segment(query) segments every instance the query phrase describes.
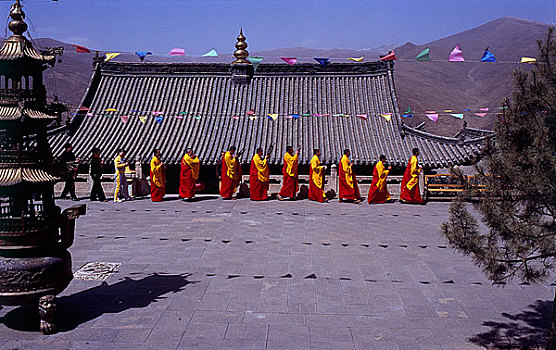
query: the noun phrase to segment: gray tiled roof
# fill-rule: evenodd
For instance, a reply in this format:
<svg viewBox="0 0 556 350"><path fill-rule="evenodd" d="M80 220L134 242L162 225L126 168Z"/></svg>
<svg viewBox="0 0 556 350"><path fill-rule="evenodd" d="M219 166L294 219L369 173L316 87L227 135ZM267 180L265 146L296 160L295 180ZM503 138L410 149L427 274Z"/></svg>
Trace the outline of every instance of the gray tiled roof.
<svg viewBox="0 0 556 350"><path fill-rule="evenodd" d="M280 164L287 145L302 148L301 163L309 163L313 148L321 148L325 163L338 163L344 148L350 148L356 163L369 164L377 162L380 154L385 154L392 165L404 166L409 158L413 147L420 147L422 164L434 168L467 162L476 155L485 136L467 140L437 136L404 126L401 121L395 94L393 67L385 62L376 62L352 64L331 64L326 67L310 64L299 64L290 67L284 64L261 64L249 84L237 84L231 81L231 64L214 64L124 63L116 62L105 64L97 69L83 102L95 116L87 117L83 111L77 113L72 126L76 128L73 136L58 135L52 138L52 145L57 154L61 153L63 144L68 141L72 143L77 156L87 162L92 147L100 147L107 158L111 158L120 146L126 148L130 157L140 156L144 162L149 161L153 147L160 148L167 163L178 164L187 147L192 147L204 164L213 164L222 150L232 144L247 151L243 161L247 162L256 147L266 148L274 144L270 163ZM306 116L295 119L286 119L283 115L292 114L331 114L327 116ZM163 112L164 119L160 124L155 121L152 111ZM259 117L252 121L245 114L252 109ZM280 115L275 122L266 117L272 112ZM394 113L389 123L380 113ZM120 119L119 115L130 115L126 125ZM143 125L138 117L142 115L149 116ZM355 114L368 114L367 119L356 118ZM112 107L119 112L104 112ZM332 116L344 113L351 117Z"/></svg>

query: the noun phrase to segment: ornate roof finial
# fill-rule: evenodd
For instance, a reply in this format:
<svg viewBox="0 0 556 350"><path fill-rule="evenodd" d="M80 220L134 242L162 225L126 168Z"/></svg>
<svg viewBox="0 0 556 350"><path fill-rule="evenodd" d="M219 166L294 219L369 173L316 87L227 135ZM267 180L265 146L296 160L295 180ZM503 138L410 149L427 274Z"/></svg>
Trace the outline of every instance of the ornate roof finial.
<svg viewBox="0 0 556 350"><path fill-rule="evenodd" d="M237 38L237 42L235 45L236 49L233 54L236 59L236 60L231 63L234 64L248 64L251 62L246 59L249 55L249 53L246 49L248 46L246 42L245 43L246 38L243 34L242 29L241 27L239 36Z"/></svg>
<svg viewBox="0 0 556 350"><path fill-rule="evenodd" d="M16 0L14 4L12 4L10 12L10 16L12 20L9 24L9 29L16 35L21 35L27 31L28 25L24 22L25 14L20 3L20 0Z"/></svg>

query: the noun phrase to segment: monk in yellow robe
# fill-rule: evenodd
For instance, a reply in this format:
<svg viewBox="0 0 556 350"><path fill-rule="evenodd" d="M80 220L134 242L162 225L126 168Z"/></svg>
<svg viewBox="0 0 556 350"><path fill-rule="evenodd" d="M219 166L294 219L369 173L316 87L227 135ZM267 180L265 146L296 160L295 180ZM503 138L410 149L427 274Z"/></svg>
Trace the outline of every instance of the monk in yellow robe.
<svg viewBox="0 0 556 350"><path fill-rule="evenodd" d="M299 148L295 154L292 146L286 146L286 153L284 156L284 163L282 171L283 173L283 181L281 189L277 197L279 200L283 200L286 198L294 199L299 188L298 183L298 166Z"/></svg>
<svg viewBox="0 0 556 350"><path fill-rule="evenodd" d="M345 149L343 157L341 159L339 169L339 197L340 201L346 200L351 200L356 204L362 201L359 190L357 181L356 176L352 168L353 165L349 159L350 153L350 149Z"/></svg>
<svg viewBox="0 0 556 350"><path fill-rule="evenodd" d="M187 149L187 153L183 156L181 164L180 179L179 194L182 199L187 200L193 200L196 192L201 190L205 187L201 184L197 183L199 178L200 168L200 161L198 157L194 154L192 149Z"/></svg>
<svg viewBox="0 0 556 350"><path fill-rule="evenodd" d="M166 173L165 175L166 166L160 160L160 150L155 148L150 164L151 190L151 200L154 202L162 202L165 194L166 180Z"/></svg>
<svg viewBox="0 0 556 350"><path fill-rule="evenodd" d="M321 202L328 201L324 192L325 174L326 166L322 165L319 158L321 154L320 149L316 149L313 151L314 155L311 160L310 164L310 168L309 193L308 195L310 200Z"/></svg>
<svg viewBox="0 0 556 350"><path fill-rule="evenodd" d="M225 199L233 199L233 196L242 177L242 172L240 163L239 158L235 156L236 146L230 146L229 150L225 153L224 158L222 162L221 182L220 195Z"/></svg>
<svg viewBox="0 0 556 350"><path fill-rule="evenodd" d="M369 189L368 200L368 204L375 203L385 203L391 200L391 196L387 189L386 179L392 167L390 166L386 169L384 163L386 160L386 155L380 155L379 161L375 166L373 172L373 178L372 183Z"/></svg>
<svg viewBox="0 0 556 350"><path fill-rule="evenodd" d="M114 160L115 170L115 183L114 202L118 202L122 201L119 199L120 193L124 198L126 200L132 200L128 193L128 185L127 180L125 174L129 166L129 162L125 159L126 151L123 149L119 149L118 154Z"/></svg>
<svg viewBox="0 0 556 350"><path fill-rule="evenodd" d="M263 158L263 152L262 148L258 148L251 162L250 173L250 199L255 201L268 200L269 177L268 156Z"/></svg>
<svg viewBox="0 0 556 350"><path fill-rule="evenodd" d="M404 203L412 203L421 204L424 202L420 194L419 185L419 177L421 170L418 161L419 152L418 148L413 148L412 152L413 155L407 165L402 181L401 186L400 201Z"/></svg>

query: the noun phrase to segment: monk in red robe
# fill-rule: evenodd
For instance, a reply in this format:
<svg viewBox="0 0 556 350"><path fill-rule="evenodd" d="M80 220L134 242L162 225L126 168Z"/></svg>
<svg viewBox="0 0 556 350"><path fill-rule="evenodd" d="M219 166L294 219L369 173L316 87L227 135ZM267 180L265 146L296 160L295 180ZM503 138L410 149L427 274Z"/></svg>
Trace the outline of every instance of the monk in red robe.
<svg viewBox="0 0 556 350"><path fill-rule="evenodd" d="M299 148L295 154L292 146L286 146L286 153L284 157L283 174L283 183L280 191L277 197L279 200L283 200L287 198L293 199L299 189L298 184L298 166Z"/></svg>
<svg viewBox="0 0 556 350"><path fill-rule="evenodd" d="M323 202L328 201L324 192L325 174L326 166L322 165L319 158L322 152L318 149L313 150L314 155L311 160L310 164L309 177L309 199L315 201L319 202Z"/></svg>
<svg viewBox="0 0 556 350"><path fill-rule="evenodd" d="M203 189L202 185L197 183L198 177L199 179L200 163L199 158L195 155L192 149L188 149L186 153L183 157L181 163L180 180L179 193L180 197L184 200L193 200L196 192Z"/></svg>
<svg viewBox="0 0 556 350"><path fill-rule="evenodd" d="M263 152L262 148L257 148L256 153L253 157L251 161L250 174L250 199L255 201L268 200L269 177L268 155L263 158Z"/></svg>
<svg viewBox="0 0 556 350"><path fill-rule="evenodd" d="M343 157L341 159L339 169L339 201L349 200L357 204L362 201L359 190L357 181L356 176L352 168L353 164L349 160L350 153L350 149L345 149Z"/></svg>
<svg viewBox="0 0 556 350"><path fill-rule="evenodd" d="M369 190L368 199L368 204L375 203L385 203L391 200L391 196L387 189L386 179L392 167L390 165L387 169L384 163L386 160L386 155L380 155L379 161L375 166L373 172L373 178L372 183Z"/></svg>
<svg viewBox="0 0 556 350"><path fill-rule="evenodd" d="M221 182L220 195L225 199L236 199L233 196L237 188L242 177L242 172L240 163L239 158L235 156L236 146L231 146L224 156L222 163Z"/></svg>
<svg viewBox="0 0 556 350"><path fill-rule="evenodd" d="M421 171L418 161L419 152L418 148L413 148L412 152L413 156L408 163L402 180L401 186L400 201L404 203L411 203L422 204L423 200L420 194L419 185L419 175Z"/></svg>
<svg viewBox="0 0 556 350"><path fill-rule="evenodd" d="M165 172L166 168L165 164L160 161L160 150L155 148L150 164L151 191L151 200L154 202L162 202L165 194L166 180L166 176Z"/></svg>

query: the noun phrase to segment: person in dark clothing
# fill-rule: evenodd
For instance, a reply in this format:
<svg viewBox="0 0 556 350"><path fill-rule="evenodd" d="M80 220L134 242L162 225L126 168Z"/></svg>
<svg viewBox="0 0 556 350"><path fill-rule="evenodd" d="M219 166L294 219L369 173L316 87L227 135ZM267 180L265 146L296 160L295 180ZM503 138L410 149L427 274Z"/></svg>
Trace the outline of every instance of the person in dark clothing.
<svg viewBox="0 0 556 350"><path fill-rule="evenodd" d="M92 201L99 201L106 202L107 200L101 184L102 170L103 163L100 157L100 149L96 147L92 149L92 156L90 170L90 176L93 181L93 185L91 190L90 199Z"/></svg>
<svg viewBox="0 0 556 350"><path fill-rule="evenodd" d="M75 179L77 175L77 169L79 161L74 155L72 146L70 143L66 143L64 147L65 149L59 158L61 163L65 166L65 185L60 197L62 199L67 199L67 195L69 192L71 199L75 201L79 200L75 193Z"/></svg>
<svg viewBox="0 0 556 350"><path fill-rule="evenodd" d="M221 152L220 156L217 161L216 166L216 176L218 180L218 188L220 192L221 184L221 180L222 164L225 153L226 152Z"/></svg>

